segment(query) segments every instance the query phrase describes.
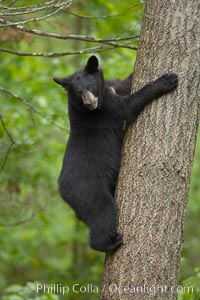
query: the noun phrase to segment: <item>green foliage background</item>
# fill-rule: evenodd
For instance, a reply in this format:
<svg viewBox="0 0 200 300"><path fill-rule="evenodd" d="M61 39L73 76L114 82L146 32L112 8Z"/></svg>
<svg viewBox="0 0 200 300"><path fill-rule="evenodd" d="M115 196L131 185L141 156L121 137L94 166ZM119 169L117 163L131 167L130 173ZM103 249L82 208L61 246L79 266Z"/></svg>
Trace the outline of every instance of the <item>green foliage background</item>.
<svg viewBox="0 0 200 300"><path fill-rule="evenodd" d="M72 287L76 282L82 285L92 284L100 288L103 267L105 256L90 249L88 243L88 231L85 225L77 221L71 209L60 199L57 189L57 180L68 135L69 128L65 93L52 80L53 76L61 77L66 76L85 64L89 55L69 56L58 58L20 57L9 54L0 53L1 67L0 86L13 91L23 98L25 102L1 93L0 98L1 103L0 110L6 128L12 136L15 142L8 153L11 142L3 127L0 128L0 156L2 168L0 174L0 203L1 207L0 216L0 296L2 300L37 299L92 299L98 299L98 293L74 293L70 290L66 297L52 293L43 293L39 296L35 291L37 282L49 284L58 283ZM52 32L81 34L105 38L118 36L139 35L143 12L143 1L106 1L101 0L87 2L79 0L73 2L70 10L79 14L97 16L119 14L124 13L121 17L85 19L62 13L36 25L32 24L28 25ZM179 294L179 299L200 299L200 294L198 290L200 274L200 228L198 224L200 209L200 170L199 166L200 156L200 137L197 143L195 159L192 176L190 196L185 233L185 241L182 256L181 284L195 286L194 293ZM23 34L13 35L14 30L5 30L0 39L3 47L26 52L55 51L69 51L92 46L86 42L68 41L62 41ZM132 72L136 53L132 50L120 49L97 53L106 78L122 78ZM21 1L19 5L27 5L27 1ZM42 1L30 1L30 4L36 4Z"/></svg>

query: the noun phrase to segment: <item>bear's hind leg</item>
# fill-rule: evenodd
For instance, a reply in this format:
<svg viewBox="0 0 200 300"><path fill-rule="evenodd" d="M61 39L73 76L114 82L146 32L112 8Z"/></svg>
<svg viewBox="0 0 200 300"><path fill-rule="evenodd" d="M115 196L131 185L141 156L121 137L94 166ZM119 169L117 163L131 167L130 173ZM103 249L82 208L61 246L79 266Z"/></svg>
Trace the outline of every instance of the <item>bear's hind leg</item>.
<svg viewBox="0 0 200 300"><path fill-rule="evenodd" d="M117 219L116 208L114 203L114 199L113 198L111 202L109 198L109 200L99 214L97 214L97 218L95 219L94 220L90 227L90 244L93 249L103 252L112 252L116 250L123 244L122 236L117 232L117 225L116 227Z"/></svg>

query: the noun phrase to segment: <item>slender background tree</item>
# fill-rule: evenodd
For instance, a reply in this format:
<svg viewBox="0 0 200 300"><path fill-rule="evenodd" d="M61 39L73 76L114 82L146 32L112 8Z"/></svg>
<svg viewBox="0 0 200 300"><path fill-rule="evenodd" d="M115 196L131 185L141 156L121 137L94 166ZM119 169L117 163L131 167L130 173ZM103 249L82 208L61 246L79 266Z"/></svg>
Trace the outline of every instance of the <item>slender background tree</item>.
<svg viewBox="0 0 200 300"><path fill-rule="evenodd" d="M104 274L102 295L101 299L127 300L154 299L171 300L177 297L177 287L179 280L179 272L181 249L183 241L183 231L189 188L200 110L200 81L199 64L200 60L199 37L200 4L195 0L160 1L148 0L146 4L145 13L135 67L134 76L134 91L149 81L155 79L164 73L173 72L177 73L179 77L179 85L177 91L171 93L148 106L138 119L137 123L130 127L126 135L120 175L116 194L119 208L119 229L122 233L124 238L124 246L114 254L107 256Z"/></svg>

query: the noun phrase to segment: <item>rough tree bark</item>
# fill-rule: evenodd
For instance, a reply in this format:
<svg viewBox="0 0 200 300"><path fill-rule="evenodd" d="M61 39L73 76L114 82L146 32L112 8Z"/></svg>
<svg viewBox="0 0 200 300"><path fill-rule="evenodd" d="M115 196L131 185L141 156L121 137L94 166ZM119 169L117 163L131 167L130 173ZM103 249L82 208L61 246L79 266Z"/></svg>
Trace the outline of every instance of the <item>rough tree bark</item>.
<svg viewBox="0 0 200 300"><path fill-rule="evenodd" d="M136 124L130 127L126 135L116 196L119 209L119 229L124 238L124 246L114 254L107 256L104 274L101 299L128 300L132 299L137 300L156 299L163 300L176 299L176 289L172 288L178 284L181 248L183 240L183 229L190 182L190 178L195 146L198 125L200 106L199 88L200 76L199 70L200 60L199 42L200 32L200 2L195 0L147 0L139 47L134 73L134 91L148 82L167 72L176 72L179 77L179 85L177 91L171 93L148 106L138 119Z"/></svg>

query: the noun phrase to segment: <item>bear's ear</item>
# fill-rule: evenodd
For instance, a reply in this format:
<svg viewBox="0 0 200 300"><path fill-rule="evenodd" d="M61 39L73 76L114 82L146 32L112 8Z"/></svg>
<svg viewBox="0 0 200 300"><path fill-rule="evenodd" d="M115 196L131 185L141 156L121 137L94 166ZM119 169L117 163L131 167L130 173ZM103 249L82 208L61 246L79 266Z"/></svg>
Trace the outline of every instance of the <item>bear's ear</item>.
<svg viewBox="0 0 200 300"><path fill-rule="evenodd" d="M85 70L89 73L94 73L98 71L98 67L99 63L97 57L93 55L94 56L90 56L87 62L87 64L85 68Z"/></svg>
<svg viewBox="0 0 200 300"><path fill-rule="evenodd" d="M68 89L72 80L73 80L74 76L74 74L73 74L68 77L60 78L54 77L53 80L58 84L62 86L66 89Z"/></svg>
<svg viewBox="0 0 200 300"><path fill-rule="evenodd" d="M66 78L60 78L54 77L53 79L56 83L60 85L65 86L66 82Z"/></svg>

